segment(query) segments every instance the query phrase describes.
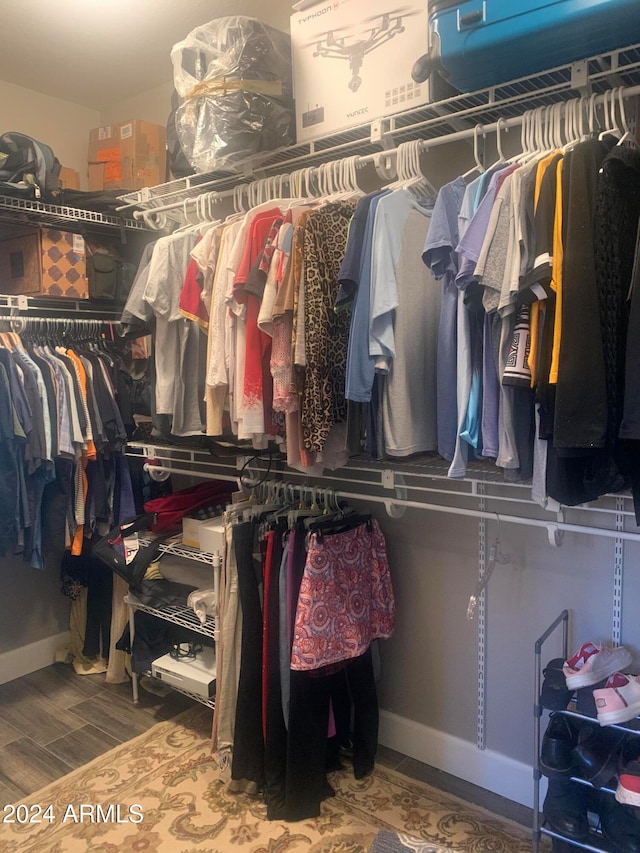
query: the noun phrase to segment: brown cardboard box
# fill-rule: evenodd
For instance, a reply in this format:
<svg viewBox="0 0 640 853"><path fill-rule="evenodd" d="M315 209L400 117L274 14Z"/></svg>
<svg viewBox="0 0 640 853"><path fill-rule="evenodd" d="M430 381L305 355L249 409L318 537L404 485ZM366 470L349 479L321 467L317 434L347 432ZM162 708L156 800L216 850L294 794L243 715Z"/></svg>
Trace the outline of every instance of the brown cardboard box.
<svg viewBox="0 0 640 853"><path fill-rule="evenodd" d="M84 239L80 235L55 229L43 228L40 233L41 242L42 278L41 291L43 295L60 296L78 299L88 298L88 285L86 273L86 253Z"/></svg>
<svg viewBox="0 0 640 853"><path fill-rule="evenodd" d="M0 289L3 293L12 295L21 294L40 294L41 282L41 255L39 230L29 232L25 232L0 241Z"/></svg>
<svg viewBox="0 0 640 853"><path fill-rule="evenodd" d="M165 179L166 159L166 127L141 120L132 120L123 123L101 126L90 131L88 159L89 169L89 190L94 191L114 189L134 190L163 183Z"/></svg>
<svg viewBox="0 0 640 853"><path fill-rule="evenodd" d="M63 189L67 189L80 190L80 176L79 172L67 167L62 167L60 171L60 179Z"/></svg>
<svg viewBox="0 0 640 853"><path fill-rule="evenodd" d="M88 290L84 239L79 235L54 229L43 228L14 234L10 238L0 241L0 289L6 294L35 294L82 299L88 297Z"/></svg>

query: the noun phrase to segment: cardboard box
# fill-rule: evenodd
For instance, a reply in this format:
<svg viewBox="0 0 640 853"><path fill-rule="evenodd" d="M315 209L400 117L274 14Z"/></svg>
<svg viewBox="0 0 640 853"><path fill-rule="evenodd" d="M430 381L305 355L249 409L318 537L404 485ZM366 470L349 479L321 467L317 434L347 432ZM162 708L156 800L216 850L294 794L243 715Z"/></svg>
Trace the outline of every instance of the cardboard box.
<svg viewBox="0 0 640 853"><path fill-rule="evenodd" d="M41 230L41 247L42 273L41 294L46 295L79 299L88 298L88 282L86 272L86 251L83 236L74 233L45 228Z"/></svg>
<svg viewBox="0 0 640 853"><path fill-rule="evenodd" d="M182 520L182 544L213 554L217 549L224 553L224 525L220 516L212 518L200 519L185 516Z"/></svg>
<svg viewBox="0 0 640 853"><path fill-rule="evenodd" d="M200 549L208 553L214 554L218 551L223 558L225 553L225 527L221 516L205 521L200 529L199 533Z"/></svg>
<svg viewBox="0 0 640 853"><path fill-rule="evenodd" d="M182 543L187 546L199 549L200 547L200 541L199 532L200 528L206 521L188 517L183 517L182 522Z"/></svg>
<svg viewBox="0 0 640 853"><path fill-rule="evenodd" d="M67 167L62 167L60 173L60 179L63 189L67 189L80 190L80 176L79 172Z"/></svg>
<svg viewBox="0 0 640 853"><path fill-rule="evenodd" d="M428 3L411 1L392 5L386 0L342 0L339 2L296 3L291 19L291 31L297 136L299 142L371 121L398 112L418 107L430 101L429 83L415 84L411 77L411 69L416 60L429 50Z"/></svg>
<svg viewBox="0 0 640 853"><path fill-rule="evenodd" d="M38 231L32 231L0 241L0 291L5 294L13 295L20 294L39 294L41 286L41 262L40 237Z"/></svg>
<svg viewBox="0 0 640 853"><path fill-rule="evenodd" d="M118 189L135 190L164 183L166 166L166 127L141 120L132 120L123 123L101 126L90 131L88 156L89 176L89 190L94 191Z"/></svg>
<svg viewBox="0 0 640 853"><path fill-rule="evenodd" d="M8 239L0 241L0 289L6 294L33 294L80 299L89 297L86 273L86 260L84 239L80 235L47 228L16 233Z"/></svg>

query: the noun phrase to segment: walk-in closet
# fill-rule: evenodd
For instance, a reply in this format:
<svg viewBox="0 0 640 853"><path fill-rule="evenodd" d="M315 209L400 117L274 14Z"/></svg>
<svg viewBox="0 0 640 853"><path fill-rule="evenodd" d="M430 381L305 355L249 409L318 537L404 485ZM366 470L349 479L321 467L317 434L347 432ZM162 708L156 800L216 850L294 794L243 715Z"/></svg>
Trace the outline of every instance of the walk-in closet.
<svg viewBox="0 0 640 853"><path fill-rule="evenodd" d="M637 418L640 257L640 32L604 34L545 64L504 56L524 71L508 75L473 58L482 87L462 86L445 73L449 17L457 6L456 33L492 25L491 4L436 2L371 13L356 47L346 24L332 28L315 4L189 2L178 10L163 2L155 24L149 0L110 9L94 51L71 0L59 0L80 52L55 80L0 60L1 133L15 130L46 143L80 181L54 195L0 185L0 578L0 810L0 848L11 851L145 849L335 851L461 851L640 850L638 764L640 488ZM340 126L316 129L333 116L304 74L303 62L324 61L338 101L366 96L371 79L392 88L396 70L375 59L425 17L433 73ZM140 186L97 190L89 181L114 179L113 127L147 141L167 131L169 166L145 160ZM195 34L223 51L240 38L247 79L198 79L209 48ZM122 53L131 79L95 72L100 50ZM135 73L135 44L155 37L163 50L139 56ZM611 689L627 709L606 718ZM201 129L215 127L215 139L199 149ZM42 288L25 286L37 264ZM19 38L11 22L0 48ZM94 277L76 276L78 255Z"/></svg>

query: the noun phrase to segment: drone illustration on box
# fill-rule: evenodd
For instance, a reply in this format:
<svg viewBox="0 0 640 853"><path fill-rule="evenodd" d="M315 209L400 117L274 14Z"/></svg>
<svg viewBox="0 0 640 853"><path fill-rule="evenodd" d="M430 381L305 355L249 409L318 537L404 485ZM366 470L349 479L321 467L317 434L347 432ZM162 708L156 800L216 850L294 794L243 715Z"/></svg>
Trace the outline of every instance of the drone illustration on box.
<svg viewBox="0 0 640 853"><path fill-rule="evenodd" d="M331 29L310 40L307 45L315 47L313 57L317 56L348 61L352 76L347 85L355 94L361 86L362 80L359 74L366 55L405 31L404 19L412 15L418 14L418 10L409 8L400 8L373 16L361 22L363 31L362 35L354 35L354 27L346 26Z"/></svg>

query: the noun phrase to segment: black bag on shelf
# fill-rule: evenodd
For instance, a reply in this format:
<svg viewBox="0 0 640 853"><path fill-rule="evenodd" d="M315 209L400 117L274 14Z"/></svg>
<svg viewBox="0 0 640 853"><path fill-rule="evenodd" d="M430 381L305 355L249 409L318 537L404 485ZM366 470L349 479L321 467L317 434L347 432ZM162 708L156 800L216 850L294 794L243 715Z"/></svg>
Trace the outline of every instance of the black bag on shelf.
<svg viewBox="0 0 640 853"><path fill-rule="evenodd" d="M92 555L101 562L125 580L131 588L136 589L142 581L149 565L157 559L160 553L160 545L169 537L165 536L158 537L148 545L139 548L133 559L127 562L124 541L127 537L142 530L149 529L155 517L151 512L125 520L92 546Z"/></svg>
<svg viewBox="0 0 640 853"><path fill-rule="evenodd" d="M178 130L176 124L176 113L182 101L174 88L171 101L171 110L167 122L167 153L169 170L172 178L177 179L185 177L194 174L195 170L189 161L182 147L178 134Z"/></svg>
<svg viewBox="0 0 640 853"><path fill-rule="evenodd" d="M109 300L124 304L129 293L136 271L136 266L111 254L88 251L86 261L89 299Z"/></svg>
<svg viewBox="0 0 640 853"><path fill-rule="evenodd" d="M60 176L61 164L50 147L24 134L16 132L6 132L0 136L0 185L3 191L9 190L28 197L45 200L58 197L61 193L61 185Z"/></svg>

